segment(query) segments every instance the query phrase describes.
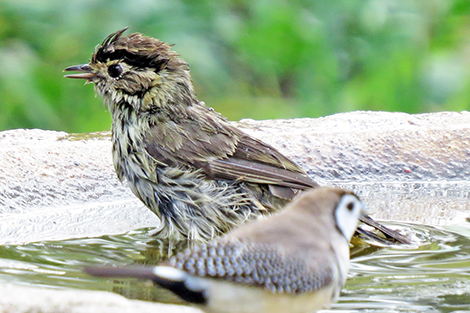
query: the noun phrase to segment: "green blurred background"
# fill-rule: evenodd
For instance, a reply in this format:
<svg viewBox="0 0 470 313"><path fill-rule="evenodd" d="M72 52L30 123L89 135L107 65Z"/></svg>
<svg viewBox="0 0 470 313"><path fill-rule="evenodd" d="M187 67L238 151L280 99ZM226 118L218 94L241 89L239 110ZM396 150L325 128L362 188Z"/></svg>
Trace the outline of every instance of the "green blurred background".
<svg viewBox="0 0 470 313"><path fill-rule="evenodd" d="M67 66L88 62L94 49L108 34L129 25L129 32L139 32L175 44L175 49L191 66L193 78L199 98L232 120L250 117L256 119L314 117L354 110L382 110L414 113L448 110L467 110L470 106L470 0L320 0L316 1L250 0L219 1L215 0L139 0L131 1L109 0L98 1L90 0L0 0L0 130L15 128L36 128L84 132L110 129L110 118L91 85L83 86L83 82L63 78L62 70Z"/></svg>

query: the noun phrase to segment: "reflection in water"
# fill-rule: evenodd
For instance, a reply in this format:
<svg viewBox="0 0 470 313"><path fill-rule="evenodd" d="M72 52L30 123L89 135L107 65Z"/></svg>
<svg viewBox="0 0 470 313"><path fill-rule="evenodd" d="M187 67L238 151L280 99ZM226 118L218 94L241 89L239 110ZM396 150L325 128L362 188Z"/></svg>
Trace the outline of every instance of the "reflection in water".
<svg viewBox="0 0 470 313"><path fill-rule="evenodd" d="M470 302L470 225L441 229L402 223L389 225L396 228L411 229L417 245L407 247L399 246L383 248L369 247L355 247L352 251L353 258L349 278L339 302L329 312L354 312L367 309L367 312L449 312L459 310L467 310ZM18 246L0 246L0 280L19 284L57 286L87 289L95 289L112 291L128 297L162 302L181 303L174 295L167 291L151 287L145 282L133 280L109 280L90 277L81 272L84 266L111 264L119 265L132 264L156 264L170 255L185 248L186 244L181 242L167 243L149 238L148 229L143 229L119 236L106 236L95 238L35 243Z"/></svg>

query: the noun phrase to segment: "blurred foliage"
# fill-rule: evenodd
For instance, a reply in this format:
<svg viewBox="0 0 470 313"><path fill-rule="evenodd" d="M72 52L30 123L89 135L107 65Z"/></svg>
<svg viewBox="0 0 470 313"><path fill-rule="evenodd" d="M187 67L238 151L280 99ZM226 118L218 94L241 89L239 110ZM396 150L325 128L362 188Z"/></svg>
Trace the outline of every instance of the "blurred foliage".
<svg viewBox="0 0 470 313"><path fill-rule="evenodd" d="M256 119L304 117L314 117L351 110L382 110L414 113L447 110L467 110L470 104L470 0L294 0L201 0L101 0L66 1L62 0L0 0L0 130L19 127L64 130L71 132L89 132L110 128L110 118L99 98L95 97L91 85L83 86L80 81L64 79L62 71L66 66L88 62L95 46L110 33L129 25L131 32L139 32L176 44L175 49L191 65L193 78L199 98L233 120L250 117Z"/></svg>

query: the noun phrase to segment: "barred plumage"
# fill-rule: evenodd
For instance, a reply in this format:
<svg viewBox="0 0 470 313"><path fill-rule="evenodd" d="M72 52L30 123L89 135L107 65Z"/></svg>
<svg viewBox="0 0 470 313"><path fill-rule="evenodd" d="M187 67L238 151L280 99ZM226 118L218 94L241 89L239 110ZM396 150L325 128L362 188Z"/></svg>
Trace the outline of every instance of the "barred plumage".
<svg viewBox="0 0 470 313"><path fill-rule="evenodd" d="M191 275L203 277L207 276L213 278L226 280L241 284L256 286L261 286L274 293L287 293L298 294L317 290L331 283L334 270L327 264L323 264L320 270L314 273L310 270L302 257L287 255L274 244L263 244L237 240L217 241L200 245L174 256L169 260L169 265L186 272ZM314 266L320 268L319 264Z"/></svg>

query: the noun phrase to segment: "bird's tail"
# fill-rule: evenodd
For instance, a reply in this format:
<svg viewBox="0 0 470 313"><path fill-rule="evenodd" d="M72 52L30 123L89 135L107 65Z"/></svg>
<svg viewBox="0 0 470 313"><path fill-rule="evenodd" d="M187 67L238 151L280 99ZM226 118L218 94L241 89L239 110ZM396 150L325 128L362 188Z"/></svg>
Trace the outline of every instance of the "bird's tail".
<svg viewBox="0 0 470 313"><path fill-rule="evenodd" d="M117 267L108 266L104 267L85 267L84 272L90 275L98 277L126 278L133 278L147 280L155 280L154 266L131 266Z"/></svg>
<svg viewBox="0 0 470 313"><path fill-rule="evenodd" d="M405 236L401 234L397 231L389 228L375 221L369 216L364 216L360 218L360 221L378 231L378 233L373 231L367 230L360 226L357 228L357 232L363 237L367 239L371 239L379 242L385 244L394 244L398 243L403 244L411 244L410 240Z"/></svg>
<svg viewBox="0 0 470 313"><path fill-rule="evenodd" d="M197 304L204 304L206 301L204 290L199 284L192 282L191 278L188 279L188 274L181 270L168 266L134 266L114 267L108 266L106 267L85 267L84 272L90 275L98 277L127 278L133 278L145 280L150 280L162 287L171 291L186 301Z"/></svg>

